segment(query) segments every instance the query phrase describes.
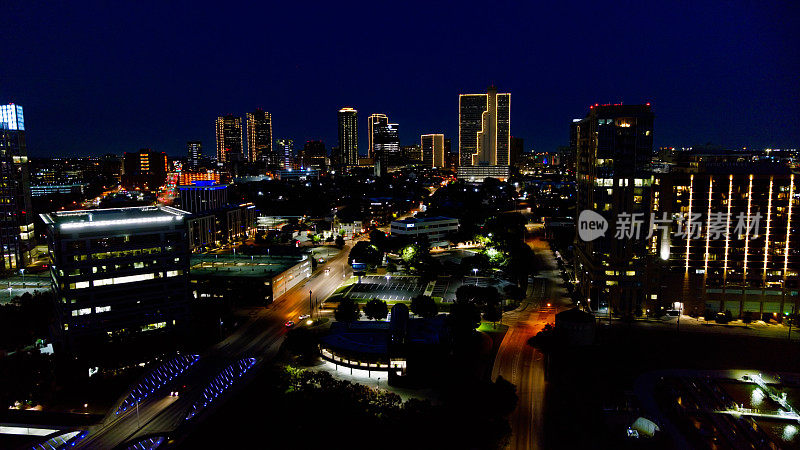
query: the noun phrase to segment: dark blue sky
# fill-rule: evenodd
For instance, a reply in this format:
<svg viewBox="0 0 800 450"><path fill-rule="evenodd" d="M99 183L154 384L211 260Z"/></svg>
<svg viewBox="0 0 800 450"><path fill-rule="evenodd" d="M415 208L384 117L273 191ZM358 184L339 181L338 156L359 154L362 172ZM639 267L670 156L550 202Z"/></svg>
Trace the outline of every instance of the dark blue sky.
<svg viewBox="0 0 800 450"><path fill-rule="evenodd" d="M6 2L0 15L0 103L16 102L24 106L31 155L70 155L116 153L147 147L182 155L186 140L202 139L207 154L214 153L214 118L223 113L241 114L260 106L273 114L275 138L323 139L328 147L336 145L336 110L345 105L359 109L360 150L366 151L366 115L380 111L399 124L402 144L418 143L420 133L443 132L457 145L458 93L483 92L490 82L512 93L512 135L524 137L526 150L550 150L567 143L570 119L584 116L590 103L653 103L656 145L688 145L711 142L729 147L797 147L800 140L800 9L795 2L673 2L657 7L648 2L428 2L260 2L258 9L238 7L237 2Z"/></svg>

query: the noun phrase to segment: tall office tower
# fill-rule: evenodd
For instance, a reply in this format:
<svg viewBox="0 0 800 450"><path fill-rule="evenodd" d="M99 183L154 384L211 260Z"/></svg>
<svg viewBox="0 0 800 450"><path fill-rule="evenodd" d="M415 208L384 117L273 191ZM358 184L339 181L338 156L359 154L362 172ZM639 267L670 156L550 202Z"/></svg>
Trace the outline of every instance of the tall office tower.
<svg viewBox="0 0 800 450"><path fill-rule="evenodd" d="M138 189L148 191L153 191L157 190L162 186L166 179L168 170L168 162L166 153L162 152L157 152L150 149L142 149L137 152L133 153L126 152L123 157L123 163L122 186L128 190L133 190Z"/></svg>
<svg viewBox="0 0 800 450"><path fill-rule="evenodd" d="M524 151L524 142L523 138L513 137L513 135L510 139L510 166L516 166L520 162L520 158Z"/></svg>
<svg viewBox="0 0 800 450"><path fill-rule="evenodd" d="M16 270L25 268L30 261L34 243L34 229L27 153L23 109L19 104L0 105L0 176L0 235L0 251L2 251L2 264L0 270Z"/></svg>
<svg viewBox="0 0 800 450"><path fill-rule="evenodd" d="M289 139L277 139L276 142L276 151L280 156L280 167L285 170L293 169L294 159L293 140Z"/></svg>
<svg viewBox="0 0 800 450"><path fill-rule="evenodd" d="M108 344L124 342L141 335L156 335L185 325L188 318L188 283L189 259L184 211L162 206L56 212L40 215L46 227L52 285L56 300L55 306L62 339L59 344L66 346L68 354L91 362L102 353L109 353Z"/></svg>
<svg viewBox="0 0 800 450"><path fill-rule="evenodd" d="M575 250L579 293L595 310L610 305L612 313L629 316L639 311L646 303L648 293L643 281L647 279L647 239L617 239L615 235L616 223L621 214L640 214L644 222L641 227L646 235L650 225L652 175L650 171L650 163L653 147L653 128L654 116L649 105L597 105L592 107L584 119L573 122L577 160L577 215L586 210L591 210L601 215L608 223L610 228L604 236L588 242L577 238Z"/></svg>
<svg viewBox="0 0 800 450"><path fill-rule="evenodd" d="M227 165L230 163L240 162L247 159L243 153L242 136L242 129L241 118L233 115L219 116L216 121L217 160L219 165Z"/></svg>
<svg viewBox="0 0 800 450"><path fill-rule="evenodd" d="M187 158L188 166L188 170L198 170L201 163L202 153L202 145L200 141L188 141L187 146L188 160Z"/></svg>
<svg viewBox="0 0 800 450"><path fill-rule="evenodd" d="M247 128L247 137L249 161L253 162L260 161L267 161L272 155L272 127L271 114L260 109L246 114Z"/></svg>
<svg viewBox="0 0 800 450"><path fill-rule="evenodd" d="M399 165L401 158L399 140L399 128L398 124L389 123L380 118L378 122L371 122L370 140L372 143L372 156L375 166L375 174L379 176L387 173L390 167L395 167ZM379 116L386 117L382 115L374 115L370 117Z"/></svg>
<svg viewBox="0 0 800 450"><path fill-rule="evenodd" d="M490 86L486 94L463 94L459 96L459 178L479 181L486 177L493 177L503 179L508 179L510 159L510 93L497 93L496 87Z"/></svg>
<svg viewBox="0 0 800 450"><path fill-rule="evenodd" d="M358 166L358 143L357 120L357 110L350 107L346 107L339 110L338 115L338 143L340 158L340 164L343 166Z"/></svg>
<svg viewBox="0 0 800 450"><path fill-rule="evenodd" d="M384 114L373 114L368 117L368 152L367 157L375 159L375 134L383 132L384 128L388 126L388 117Z"/></svg>
<svg viewBox="0 0 800 450"><path fill-rule="evenodd" d="M423 163L426 167L444 168L445 164L444 138L444 134L426 134L421 136L421 143Z"/></svg>
<svg viewBox="0 0 800 450"><path fill-rule="evenodd" d="M324 142L320 140L310 140L306 142L302 151L302 164L303 168L311 168L320 170L324 170L327 165L326 160L327 156Z"/></svg>

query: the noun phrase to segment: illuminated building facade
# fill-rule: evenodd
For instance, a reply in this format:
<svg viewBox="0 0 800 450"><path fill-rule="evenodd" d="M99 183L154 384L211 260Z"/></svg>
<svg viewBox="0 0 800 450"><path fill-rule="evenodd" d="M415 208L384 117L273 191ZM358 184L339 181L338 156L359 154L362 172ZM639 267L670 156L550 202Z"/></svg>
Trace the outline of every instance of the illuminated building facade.
<svg viewBox="0 0 800 450"><path fill-rule="evenodd" d="M272 143L273 136L272 129L271 113L257 109L253 112L246 113L247 131L247 138L249 161L253 162L260 161L265 162L267 165L278 164L274 159Z"/></svg>
<svg viewBox="0 0 800 450"><path fill-rule="evenodd" d="M426 134L421 136L422 161L425 167L443 168L445 164L445 147L444 143L445 139L443 134Z"/></svg>
<svg viewBox="0 0 800 450"><path fill-rule="evenodd" d="M595 310L610 307L612 313L629 317L646 308L648 289L645 285L648 253L645 240L615 239L614 225L620 213L641 214L650 222L652 176L649 169L653 146L653 126L654 116L649 105L597 105L591 107L586 117L573 123L575 135L573 151L577 154L577 213L589 209L603 216L611 228L604 236L589 242L577 238L575 249L577 286L581 301L586 302Z"/></svg>
<svg viewBox="0 0 800 450"><path fill-rule="evenodd" d="M401 157L399 141L399 125L382 120L387 116L379 115L383 118L377 123L370 123L370 141L372 144L371 152L373 161L375 166L375 174L379 176L386 174L391 167L398 167L401 163Z"/></svg>
<svg viewBox="0 0 800 450"><path fill-rule="evenodd" d="M189 170L198 170L201 164L202 154L202 143L199 141L187 141L187 165Z"/></svg>
<svg viewBox="0 0 800 450"><path fill-rule="evenodd" d="M289 170L294 168L294 159L293 140L289 139L278 139L276 142L276 151L280 156L277 166L284 170Z"/></svg>
<svg viewBox="0 0 800 450"><path fill-rule="evenodd" d="M169 207L143 207L57 212L40 215L47 228L47 238L50 257L50 269L62 344L68 348L70 354L91 359L98 343L119 342L143 333L149 334L172 330L184 326L188 317L187 299L189 258L186 235L185 212Z"/></svg>
<svg viewBox="0 0 800 450"><path fill-rule="evenodd" d="M650 251L655 261L662 261L667 270L660 270L660 290L651 295L660 297L660 306L671 306L675 303L682 303L685 312L701 314L706 310L717 312L730 311L735 319L748 312L755 321L765 314L779 316L797 312L798 270L800 255L798 248L798 208L800 204L799 178L784 164L772 162L737 161L735 156L706 155L696 154L683 154L667 173L657 174L654 188L654 210L671 216L685 214L684 229L693 233L681 233L676 222L669 233L656 234L650 243Z"/></svg>
<svg viewBox="0 0 800 450"><path fill-rule="evenodd" d="M413 145L407 145L401 147L402 156L405 163L413 164L422 162L423 158L422 152L422 148L417 144Z"/></svg>
<svg viewBox="0 0 800 450"><path fill-rule="evenodd" d="M504 179L508 178L510 159L510 93L498 93L494 86L488 89L486 94L463 94L459 96L459 178L475 180L488 171L497 174L504 173L500 178ZM472 167L488 167L499 168L492 170L473 170Z"/></svg>
<svg viewBox="0 0 800 450"><path fill-rule="evenodd" d="M310 168L318 170L324 170L327 166L327 158L325 145L323 141L319 140L309 140L304 145L302 152L302 168L306 169Z"/></svg>
<svg viewBox="0 0 800 450"><path fill-rule="evenodd" d="M128 190L135 190L156 191L163 185L167 177L168 167L168 162L166 153L162 152L157 152L150 149L142 149L137 152L126 152L123 157L123 163L122 186Z"/></svg>
<svg viewBox="0 0 800 450"><path fill-rule="evenodd" d="M241 118L233 115L219 116L216 121L216 134L217 156L218 164L225 165L236 162L241 162L247 159L243 151L242 127Z"/></svg>
<svg viewBox="0 0 800 450"><path fill-rule="evenodd" d="M27 151L23 108L19 104L0 105L0 176L0 249L2 256L1 270L16 270L24 268L30 261L35 242Z"/></svg>
<svg viewBox="0 0 800 450"><path fill-rule="evenodd" d="M383 129L389 125L388 117L384 114L371 114L368 118L368 152L367 157L375 159L376 149L375 147L376 143L376 134L383 133Z"/></svg>
<svg viewBox="0 0 800 450"><path fill-rule="evenodd" d="M357 116L357 110L350 107L346 107L339 110L338 115L338 148L339 164L343 166L358 166L358 139Z"/></svg>

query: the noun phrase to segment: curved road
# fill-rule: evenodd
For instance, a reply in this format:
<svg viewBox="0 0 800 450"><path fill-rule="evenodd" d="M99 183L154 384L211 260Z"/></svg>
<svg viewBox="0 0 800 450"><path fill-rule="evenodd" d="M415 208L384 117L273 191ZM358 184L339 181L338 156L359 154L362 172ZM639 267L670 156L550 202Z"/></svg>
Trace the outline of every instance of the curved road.
<svg viewBox="0 0 800 450"><path fill-rule="evenodd" d="M548 323L554 323L558 307L570 304L570 300L566 296L553 254L546 242L538 238L527 240L528 244L542 257L547 267L535 277L529 287L530 293L527 299L518 309L505 314L503 320L509 327L498 351L493 368L492 380L501 375L516 386L519 399L517 407L510 416L512 431L509 448L519 450L544 448L543 427L545 388L544 361L542 353L527 344L528 339L534 336ZM548 308L547 303L553 304Z"/></svg>

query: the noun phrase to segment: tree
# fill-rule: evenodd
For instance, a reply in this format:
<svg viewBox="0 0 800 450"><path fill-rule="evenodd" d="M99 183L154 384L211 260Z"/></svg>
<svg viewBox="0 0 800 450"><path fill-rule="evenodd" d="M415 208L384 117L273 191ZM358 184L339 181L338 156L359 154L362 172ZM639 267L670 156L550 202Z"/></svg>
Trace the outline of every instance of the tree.
<svg viewBox="0 0 800 450"><path fill-rule="evenodd" d="M466 302L457 302L450 307L450 313L447 317L447 323L449 327L456 339L466 336L471 335L480 324L481 320L480 312L474 303Z"/></svg>
<svg viewBox="0 0 800 450"><path fill-rule="evenodd" d="M344 238L340 235L336 237L335 242L335 246L340 249L344 247L345 243Z"/></svg>
<svg viewBox="0 0 800 450"><path fill-rule="evenodd" d="M386 302L379 299L375 298L370 300L365 304L363 312L366 317L375 320L380 320L385 319L388 315L388 308Z"/></svg>
<svg viewBox="0 0 800 450"><path fill-rule="evenodd" d="M374 267L381 264L382 254L374 244L366 241L359 241L352 248L348 256L348 260L351 265L355 262L368 264L369 266Z"/></svg>
<svg viewBox="0 0 800 450"><path fill-rule="evenodd" d="M502 312L500 306L498 302L491 302L485 304L483 308L483 318L488 321L492 322L494 324L502 319Z"/></svg>
<svg viewBox="0 0 800 450"><path fill-rule="evenodd" d="M334 313L334 316L337 321L348 323L358 320L360 318L361 312L357 303L349 298L343 298L339 303Z"/></svg>
<svg viewBox="0 0 800 450"><path fill-rule="evenodd" d="M438 308L435 301L430 296L418 295L411 300L410 309L414 314L424 318L431 318L436 316L438 312Z"/></svg>

